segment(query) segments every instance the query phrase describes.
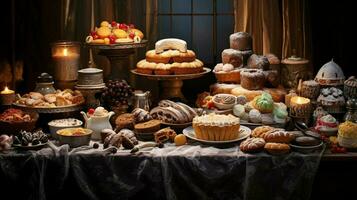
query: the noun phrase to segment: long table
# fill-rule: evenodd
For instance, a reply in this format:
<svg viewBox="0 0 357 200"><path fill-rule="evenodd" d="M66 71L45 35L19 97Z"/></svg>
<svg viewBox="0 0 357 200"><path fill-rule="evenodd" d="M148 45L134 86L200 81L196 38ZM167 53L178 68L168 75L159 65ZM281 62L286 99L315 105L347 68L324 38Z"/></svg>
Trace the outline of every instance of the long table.
<svg viewBox="0 0 357 200"><path fill-rule="evenodd" d="M136 199L140 198L151 199L310 199L315 176L318 170L321 158L324 160L328 158L323 156L324 148L314 153L304 154L293 152L289 154L280 156L273 156L265 153L247 154L241 152L237 146L226 148L218 148L200 145L195 143L178 147L168 143L164 148L149 148L134 154L126 150L119 150L114 155L110 149L95 149L88 147L69 149L67 145L57 147L51 143L48 147L38 151L12 151L5 153L0 153L0 187L3 194L12 195L13 199Z"/></svg>

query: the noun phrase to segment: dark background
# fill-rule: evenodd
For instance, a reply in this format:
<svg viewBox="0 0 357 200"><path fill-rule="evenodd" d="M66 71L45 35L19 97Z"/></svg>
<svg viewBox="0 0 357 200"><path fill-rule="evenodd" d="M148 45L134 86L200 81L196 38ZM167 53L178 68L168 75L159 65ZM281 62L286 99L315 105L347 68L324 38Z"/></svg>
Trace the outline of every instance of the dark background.
<svg viewBox="0 0 357 200"><path fill-rule="evenodd" d="M50 69L51 62L50 49L50 44L54 41L62 39L60 36L60 0L47 1L45 0L33 0L29 1L19 0L13 0L15 7L12 9L12 1L4 0L0 9L0 23L2 27L0 34L0 63L6 60L11 63L13 55L16 60L24 60L24 80L17 85L17 91L28 91L33 89L35 77L42 72ZM353 1L344 1L343 3L334 1L307 1L310 5L312 48L313 55L311 60L315 73L325 63L329 61L333 58L335 62L339 64L344 71L346 77L352 75L356 75L355 56L356 31L355 27L356 11L353 10ZM209 76L198 80L187 81L184 88L184 93L189 96L193 96L198 92L204 90L208 90L208 85L216 81L211 73ZM12 22L12 13L15 13L15 21ZM221 38L217 37L217 40L227 40L227 38ZM212 55L216 61L218 55ZM197 84L197 87L192 87L192 84ZM198 57L204 57L205 55L200 56L198 51ZM11 24L15 24L14 28ZM189 86L190 90L186 90ZM228 42L225 43L228 47Z"/></svg>

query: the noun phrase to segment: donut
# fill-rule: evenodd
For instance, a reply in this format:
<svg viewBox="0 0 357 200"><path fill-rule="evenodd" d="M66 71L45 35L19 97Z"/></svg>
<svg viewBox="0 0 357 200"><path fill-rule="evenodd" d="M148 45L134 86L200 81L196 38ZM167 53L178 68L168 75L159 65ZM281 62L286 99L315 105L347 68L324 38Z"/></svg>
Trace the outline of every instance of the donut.
<svg viewBox="0 0 357 200"><path fill-rule="evenodd" d="M172 58L173 62L179 62L177 63L188 62L192 62L196 60L196 56L194 52L191 50L187 50L187 52L178 52L180 53L176 56L173 56Z"/></svg>
<svg viewBox="0 0 357 200"><path fill-rule="evenodd" d="M256 69L243 69L240 73L241 82L241 86L246 89L249 90L259 90L263 88L265 83L265 76L262 70Z"/></svg>
<svg viewBox="0 0 357 200"><path fill-rule="evenodd" d="M169 63L171 56L170 54L158 54L154 51L156 50L150 50L146 52L146 60L147 62L162 63L166 64Z"/></svg>

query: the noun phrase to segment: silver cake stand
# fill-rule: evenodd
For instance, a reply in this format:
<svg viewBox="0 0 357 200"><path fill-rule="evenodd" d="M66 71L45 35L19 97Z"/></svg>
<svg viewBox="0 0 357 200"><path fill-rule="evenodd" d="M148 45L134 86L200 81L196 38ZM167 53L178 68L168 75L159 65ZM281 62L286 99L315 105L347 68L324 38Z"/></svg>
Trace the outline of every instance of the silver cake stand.
<svg viewBox="0 0 357 200"><path fill-rule="evenodd" d="M143 40L139 43L124 43L107 45L99 44L86 44L87 47L93 50L99 50L99 55L102 55L107 57L107 58L110 62L111 67L111 71L110 73L112 77L109 78L118 78L128 80L129 78L129 72L127 67L129 62L129 56L133 54L134 54L136 49L146 47L148 41L147 40Z"/></svg>
<svg viewBox="0 0 357 200"><path fill-rule="evenodd" d="M144 77L150 80L158 80L160 84L161 88L160 95L160 99L173 99L178 98L181 100L186 101L186 99L183 94L181 90L183 85L183 80L195 79L203 76L211 71L211 69L207 68L203 68L203 72L194 74L171 75L154 75L138 73L135 69L130 71L133 73L133 74Z"/></svg>

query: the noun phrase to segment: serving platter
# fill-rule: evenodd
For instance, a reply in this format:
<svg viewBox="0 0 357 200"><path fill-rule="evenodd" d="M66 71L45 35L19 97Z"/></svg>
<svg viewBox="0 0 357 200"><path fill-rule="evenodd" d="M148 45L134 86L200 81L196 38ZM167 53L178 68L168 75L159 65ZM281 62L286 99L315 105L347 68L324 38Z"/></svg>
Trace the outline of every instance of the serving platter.
<svg viewBox="0 0 357 200"><path fill-rule="evenodd" d="M163 122L161 122L161 124L169 127L179 129L183 129L188 127L192 125L192 122L185 123L179 124L175 124Z"/></svg>
<svg viewBox="0 0 357 200"><path fill-rule="evenodd" d="M245 126L243 126L241 125L239 130L240 134L239 134L238 138L234 139L235 140L217 141L213 141L201 139L197 138L195 134L194 130L192 126L188 127L183 130L183 134L187 137L193 140L206 144L216 145L227 144L238 142L245 139L249 137L251 133L251 129Z"/></svg>
<svg viewBox="0 0 357 200"><path fill-rule="evenodd" d="M45 143L41 143L37 145L35 145L29 144L28 146L24 146L20 144L12 144L13 147L21 150L38 150L44 147L49 143L47 142Z"/></svg>
<svg viewBox="0 0 357 200"><path fill-rule="evenodd" d="M20 108L23 110L28 111L34 111L38 113L63 113L77 111L81 110L84 103L84 101L80 102L81 103L70 105L65 106L47 107L39 107L29 106L17 103L13 103L13 106Z"/></svg>

